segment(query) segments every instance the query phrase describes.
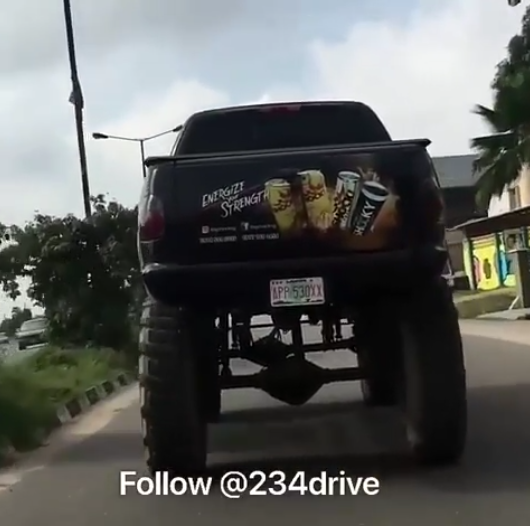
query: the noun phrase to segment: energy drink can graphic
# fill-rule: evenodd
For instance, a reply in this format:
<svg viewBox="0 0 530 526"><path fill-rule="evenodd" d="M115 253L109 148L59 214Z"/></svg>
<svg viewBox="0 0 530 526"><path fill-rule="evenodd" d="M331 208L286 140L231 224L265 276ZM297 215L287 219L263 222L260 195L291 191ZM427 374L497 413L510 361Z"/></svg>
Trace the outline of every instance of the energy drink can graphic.
<svg viewBox="0 0 530 526"><path fill-rule="evenodd" d="M318 170L307 170L297 173L301 180L301 189L307 217L307 221L310 226L319 230L326 230L331 226L332 204L327 188L324 174Z"/></svg>
<svg viewBox="0 0 530 526"><path fill-rule="evenodd" d="M342 171L338 174L335 192L333 215L333 225L343 229L348 229L354 211L359 198L363 182L361 174L351 171Z"/></svg>
<svg viewBox="0 0 530 526"><path fill-rule="evenodd" d="M297 224L297 219L298 213L297 208L290 183L284 179L273 179L265 182L265 198L269 205L280 232L286 232L292 230Z"/></svg>
<svg viewBox="0 0 530 526"><path fill-rule="evenodd" d="M349 229L353 234L361 236L366 234L371 231L373 225L377 218L379 213L389 196L389 192L387 188L377 182L369 181L364 183L358 199L356 205L355 211L350 221Z"/></svg>

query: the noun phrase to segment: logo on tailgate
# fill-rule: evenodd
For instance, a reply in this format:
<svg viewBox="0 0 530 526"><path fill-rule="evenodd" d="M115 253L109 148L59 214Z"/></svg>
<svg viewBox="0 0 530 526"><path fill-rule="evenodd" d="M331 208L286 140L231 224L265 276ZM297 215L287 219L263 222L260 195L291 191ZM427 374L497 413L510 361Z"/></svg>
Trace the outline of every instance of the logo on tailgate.
<svg viewBox="0 0 530 526"><path fill-rule="evenodd" d="M202 200L202 207L207 208L215 205L220 207L221 213L221 218L226 218L245 209L263 203L265 192L263 188L253 191L252 187L248 193L243 195L246 190L244 180L231 185L219 188L208 194L203 195Z"/></svg>

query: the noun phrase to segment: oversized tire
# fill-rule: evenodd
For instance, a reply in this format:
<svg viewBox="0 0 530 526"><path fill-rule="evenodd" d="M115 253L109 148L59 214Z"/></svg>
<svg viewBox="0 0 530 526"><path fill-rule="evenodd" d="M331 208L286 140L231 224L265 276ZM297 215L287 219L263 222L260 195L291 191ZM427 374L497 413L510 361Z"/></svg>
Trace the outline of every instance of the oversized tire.
<svg viewBox="0 0 530 526"><path fill-rule="evenodd" d="M408 443L412 453L420 464L433 465L450 465L458 463L465 449L467 429L467 401L465 364L457 311L454 305L451 292L445 281L441 280L424 288L410 297L402 310L403 358L403 401Z"/></svg>
<svg viewBox="0 0 530 526"><path fill-rule="evenodd" d="M366 308L358 314L354 327L358 366L363 370L365 376L361 381L361 388L364 403L368 406L394 406L398 403L399 381L401 368L400 361L401 354L400 343L400 331L399 322L383 309L375 308Z"/></svg>
<svg viewBox="0 0 530 526"><path fill-rule="evenodd" d="M207 453L207 422L218 415L220 407L220 395L215 326L213 317L183 309L169 308L148 300L144 306L140 335L140 362L139 366L142 428L144 446L146 453L148 467L151 473L166 471L176 475L196 474L205 470Z"/></svg>

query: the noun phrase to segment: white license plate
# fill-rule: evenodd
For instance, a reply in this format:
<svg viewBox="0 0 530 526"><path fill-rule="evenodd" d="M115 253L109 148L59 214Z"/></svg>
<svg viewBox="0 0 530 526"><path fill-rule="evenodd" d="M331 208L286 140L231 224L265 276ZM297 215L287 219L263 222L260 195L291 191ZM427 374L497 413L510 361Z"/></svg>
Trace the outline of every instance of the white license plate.
<svg viewBox="0 0 530 526"><path fill-rule="evenodd" d="M317 277L311 278L294 279L276 280L271 280L270 285L270 301L272 307L294 307L316 305L320 305L325 303L324 283L322 278Z"/></svg>

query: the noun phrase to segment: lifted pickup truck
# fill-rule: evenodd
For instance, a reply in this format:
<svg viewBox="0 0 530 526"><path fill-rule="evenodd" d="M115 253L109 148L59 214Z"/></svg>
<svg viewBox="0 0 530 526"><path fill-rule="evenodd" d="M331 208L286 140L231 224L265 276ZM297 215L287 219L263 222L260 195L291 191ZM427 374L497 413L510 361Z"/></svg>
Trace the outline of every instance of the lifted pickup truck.
<svg viewBox="0 0 530 526"><path fill-rule="evenodd" d="M185 124L170 156L150 158L139 207L138 248L144 282L150 298L145 304L140 339L140 384L144 443L151 472L197 473L206 467L208 423L219 420L222 389L257 387L287 404L304 404L327 382L360 380L366 405L395 405L403 414L411 452L421 464L450 464L458 461L464 450L467 422L466 379L460 331L451 291L443 277L447 262L441 193L429 154L427 139L393 141L372 109L358 102L308 102L218 109L194 114ZM358 368L322 369L306 359L307 353L348 348L357 355ZM263 366L259 374L233 375L229 359L238 357ZM252 336L254 315L271 315L271 335L256 341ZM305 342L301 324L320 325L322 341ZM283 342L281 334L290 333L290 343Z"/></svg>

